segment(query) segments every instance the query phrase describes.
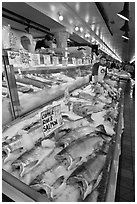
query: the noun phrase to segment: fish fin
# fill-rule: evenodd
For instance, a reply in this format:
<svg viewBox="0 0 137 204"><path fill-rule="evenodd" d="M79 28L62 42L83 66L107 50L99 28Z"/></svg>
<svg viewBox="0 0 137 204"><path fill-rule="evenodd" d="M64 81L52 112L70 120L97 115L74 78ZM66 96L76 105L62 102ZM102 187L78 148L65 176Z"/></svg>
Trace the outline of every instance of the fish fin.
<svg viewBox="0 0 137 204"><path fill-rule="evenodd" d="M91 190L95 190L98 186L102 178L103 172L101 172L98 177L97 180L94 181L93 189Z"/></svg>
<svg viewBox="0 0 137 204"><path fill-rule="evenodd" d="M30 187L31 187L37 191L38 192L45 195L49 198L52 198L53 197L52 193L53 195L52 191L52 187L51 187L47 184L43 182L44 183L33 184L35 185L30 185Z"/></svg>
<svg viewBox="0 0 137 204"><path fill-rule="evenodd" d="M20 164L20 176L23 177L23 176L34 168L38 162L38 160L34 160L36 161L33 161L27 165L25 167L25 164L23 163Z"/></svg>

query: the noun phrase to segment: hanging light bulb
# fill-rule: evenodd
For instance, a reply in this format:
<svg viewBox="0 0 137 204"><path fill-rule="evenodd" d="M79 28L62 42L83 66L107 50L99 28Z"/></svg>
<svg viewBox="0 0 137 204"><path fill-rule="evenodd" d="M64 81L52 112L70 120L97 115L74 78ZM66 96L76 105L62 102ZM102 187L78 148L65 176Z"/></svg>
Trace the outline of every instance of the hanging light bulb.
<svg viewBox="0 0 137 204"><path fill-rule="evenodd" d="M122 36L124 39L129 40L129 36L128 32L125 32Z"/></svg>
<svg viewBox="0 0 137 204"><path fill-rule="evenodd" d="M83 30L83 27L80 27L80 32L83 32L84 28Z"/></svg>
<svg viewBox="0 0 137 204"><path fill-rule="evenodd" d="M77 26L75 26L75 31L78 31L79 29L79 27Z"/></svg>
<svg viewBox="0 0 137 204"><path fill-rule="evenodd" d="M62 14L60 13L59 12L59 17L58 17L60 21L63 21L64 18Z"/></svg>
<svg viewBox="0 0 137 204"><path fill-rule="evenodd" d="M125 24L119 29L122 31L127 31L127 33L130 29L129 28L128 21L125 21Z"/></svg>
<svg viewBox="0 0 137 204"><path fill-rule="evenodd" d="M118 15L118 16L127 21L129 21L129 2L125 2L124 5L124 7L122 11L116 14Z"/></svg>

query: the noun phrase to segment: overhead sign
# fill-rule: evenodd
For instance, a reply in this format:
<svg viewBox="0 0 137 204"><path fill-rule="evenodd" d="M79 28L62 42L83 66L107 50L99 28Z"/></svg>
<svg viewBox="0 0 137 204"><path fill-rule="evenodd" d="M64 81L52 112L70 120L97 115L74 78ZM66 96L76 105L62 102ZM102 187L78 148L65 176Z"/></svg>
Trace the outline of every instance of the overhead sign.
<svg viewBox="0 0 137 204"><path fill-rule="evenodd" d="M55 105L57 106L52 106L47 108L47 109L42 112L41 111L41 116L42 126L43 132L46 137L58 128L63 124L63 121L61 113L61 106L59 105Z"/></svg>

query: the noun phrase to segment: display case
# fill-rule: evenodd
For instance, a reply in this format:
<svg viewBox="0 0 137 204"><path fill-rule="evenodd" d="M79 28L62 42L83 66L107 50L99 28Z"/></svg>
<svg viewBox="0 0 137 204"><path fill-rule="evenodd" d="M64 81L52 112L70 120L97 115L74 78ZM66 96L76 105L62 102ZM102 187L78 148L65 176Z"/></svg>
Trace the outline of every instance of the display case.
<svg viewBox="0 0 137 204"><path fill-rule="evenodd" d="M3 132L3 193L16 201L35 201L39 202L56 201L77 201L94 202L106 201L113 202L114 200L120 151L120 143L123 126L123 104L124 96L121 90L118 86L116 82L109 81L95 84L91 83L86 85L82 83L80 88L79 86L73 87L71 92L66 88L64 97L56 98L52 100L44 107L39 108L28 115L17 119L10 124ZM52 129L50 125L54 116L60 123L59 127ZM20 193L15 196L16 192ZM81 156L76 157L77 154ZM47 132L50 128L51 130Z"/></svg>
<svg viewBox="0 0 137 204"><path fill-rule="evenodd" d="M4 67L2 84L3 100L3 125L8 124L12 120L25 114L35 109L40 107L53 99L60 97L64 94L65 89L68 88L70 92L77 87L82 85L88 83L89 79L89 74L91 74L92 66L89 62L86 64L72 64L72 62L66 65L60 64L53 65L50 61L50 64L46 64L47 60L45 58L53 58L49 55L37 54L31 54L26 51L24 55L21 51L20 55L18 51L3 50L3 65ZM22 59L23 63L20 62ZM35 60L35 65L33 64ZM38 100L41 98L43 100ZM18 56L21 55L21 57Z"/></svg>

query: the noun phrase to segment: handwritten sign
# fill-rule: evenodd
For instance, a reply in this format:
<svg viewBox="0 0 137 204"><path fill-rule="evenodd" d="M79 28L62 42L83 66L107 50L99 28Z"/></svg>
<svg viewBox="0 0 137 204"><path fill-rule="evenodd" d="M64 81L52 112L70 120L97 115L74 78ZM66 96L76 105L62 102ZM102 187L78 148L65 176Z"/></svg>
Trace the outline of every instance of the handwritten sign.
<svg viewBox="0 0 137 204"><path fill-rule="evenodd" d="M42 112L41 113L42 126L44 135L47 137L48 137L48 135L58 128L63 124L63 120L61 114L61 107L60 105L56 105L56 106L49 107L45 110Z"/></svg>
<svg viewBox="0 0 137 204"><path fill-rule="evenodd" d="M20 60L20 56L19 52L11 51L7 51L8 55L9 63L10 65L14 65L15 67L20 65L21 64Z"/></svg>

